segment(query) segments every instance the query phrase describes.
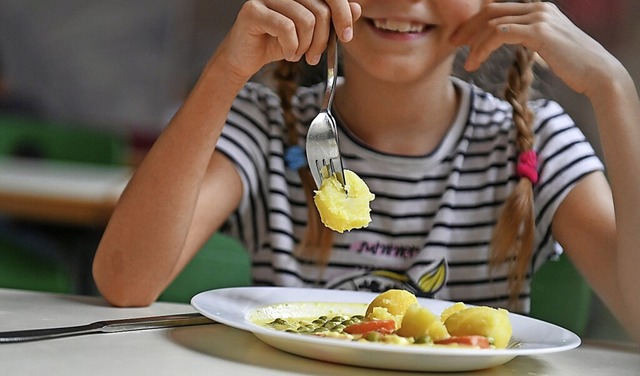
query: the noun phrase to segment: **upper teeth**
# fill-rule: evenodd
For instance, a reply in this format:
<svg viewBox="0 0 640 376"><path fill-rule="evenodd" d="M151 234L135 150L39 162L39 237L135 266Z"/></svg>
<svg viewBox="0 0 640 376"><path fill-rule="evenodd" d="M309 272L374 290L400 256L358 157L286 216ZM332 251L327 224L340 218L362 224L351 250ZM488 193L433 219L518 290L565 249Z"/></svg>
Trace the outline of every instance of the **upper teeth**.
<svg viewBox="0 0 640 376"><path fill-rule="evenodd" d="M411 22L407 21L391 20L373 20L375 27L382 29L393 31L402 32L421 32L425 28L425 24Z"/></svg>

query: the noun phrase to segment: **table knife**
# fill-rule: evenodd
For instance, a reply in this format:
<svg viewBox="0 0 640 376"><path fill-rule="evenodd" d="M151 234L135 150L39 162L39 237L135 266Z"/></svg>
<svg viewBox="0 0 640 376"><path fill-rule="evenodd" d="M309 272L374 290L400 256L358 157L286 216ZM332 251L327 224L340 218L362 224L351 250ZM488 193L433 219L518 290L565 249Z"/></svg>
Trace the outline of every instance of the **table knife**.
<svg viewBox="0 0 640 376"><path fill-rule="evenodd" d="M99 321L84 325L74 326L33 329L0 332L0 344L14 343L59 338L64 337L100 333L111 333L173 327L212 324L216 322L209 319L199 313L187 313L183 314L179 314L110 320Z"/></svg>

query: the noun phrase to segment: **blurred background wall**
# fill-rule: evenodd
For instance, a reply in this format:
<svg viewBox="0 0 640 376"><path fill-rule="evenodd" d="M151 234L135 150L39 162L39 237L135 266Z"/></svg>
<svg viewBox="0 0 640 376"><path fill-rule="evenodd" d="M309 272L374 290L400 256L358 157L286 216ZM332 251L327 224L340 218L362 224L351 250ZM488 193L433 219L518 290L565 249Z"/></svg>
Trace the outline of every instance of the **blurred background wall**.
<svg viewBox="0 0 640 376"><path fill-rule="evenodd" d="M106 128L113 131L136 130L155 132L166 122L167 116L185 96L210 54L234 20L243 0L0 0L0 62L8 91L48 118L81 122L90 126Z"/></svg>

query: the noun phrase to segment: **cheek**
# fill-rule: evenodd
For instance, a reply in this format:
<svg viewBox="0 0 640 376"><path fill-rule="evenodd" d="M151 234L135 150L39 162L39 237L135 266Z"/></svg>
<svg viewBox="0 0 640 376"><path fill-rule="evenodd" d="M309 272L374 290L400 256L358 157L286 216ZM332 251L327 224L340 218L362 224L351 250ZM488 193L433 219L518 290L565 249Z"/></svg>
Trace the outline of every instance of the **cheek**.
<svg viewBox="0 0 640 376"><path fill-rule="evenodd" d="M487 2L482 0L437 0L440 4L441 16L445 19L452 23L461 24L479 12L481 9Z"/></svg>

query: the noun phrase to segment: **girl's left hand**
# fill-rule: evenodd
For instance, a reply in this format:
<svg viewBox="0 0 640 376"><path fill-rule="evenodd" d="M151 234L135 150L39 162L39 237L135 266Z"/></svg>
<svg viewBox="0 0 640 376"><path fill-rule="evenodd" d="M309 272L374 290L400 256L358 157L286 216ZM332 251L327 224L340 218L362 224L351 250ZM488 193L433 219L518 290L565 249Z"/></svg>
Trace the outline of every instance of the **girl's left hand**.
<svg viewBox="0 0 640 376"><path fill-rule="evenodd" d="M470 71L477 69L492 53L504 44L519 44L538 53L554 73L576 92L590 96L599 92L599 87L606 84L621 65L618 60L607 51L596 41L576 26L553 4L547 2L517 3L492 3L486 6L458 29L451 37L451 42L458 45L469 45L470 51L464 68Z"/></svg>

